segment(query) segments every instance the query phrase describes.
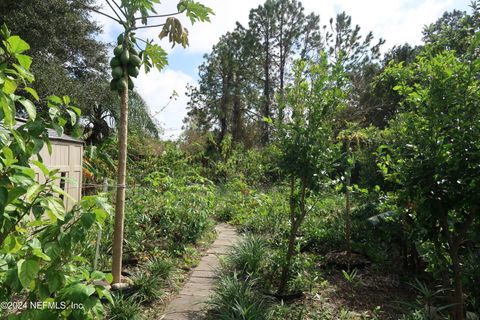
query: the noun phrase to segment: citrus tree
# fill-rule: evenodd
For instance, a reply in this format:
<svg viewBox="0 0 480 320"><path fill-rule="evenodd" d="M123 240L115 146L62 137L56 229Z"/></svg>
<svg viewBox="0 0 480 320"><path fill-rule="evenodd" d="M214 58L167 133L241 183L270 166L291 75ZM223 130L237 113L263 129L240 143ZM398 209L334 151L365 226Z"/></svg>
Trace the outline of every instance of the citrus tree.
<svg viewBox="0 0 480 320"><path fill-rule="evenodd" d="M480 77L480 59L472 54L465 57L458 57L453 50L439 53L426 49L409 68L400 64L391 66L386 70L386 74L395 78L398 84L395 88L402 96L403 111L395 118L387 132L389 144L381 148L384 156L380 165L387 178L397 183L400 189L399 193L404 203L410 203L408 213L415 222L417 237L424 246L430 244L433 250L435 260L428 259L434 266L433 270L447 280L444 284L452 289L451 299L454 319L464 319L464 308L461 248L466 240L473 237L471 227L480 221L480 205L478 201L478 195L480 191ZM478 51L479 36L471 48Z"/></svg>
<svg viewBox="0 0 480 320"><path fill-rule="evenodd" d="M179 44L184 47L188 46L188 31L176 17L179 13L187 16L192 24L198 21L209 21L209 17L212 13L211 9L193 0L179 0L175 12L164 14L158 14L155 6L160 4L160 0L121 0L119 4L114 0L104 0L112 11L114 16L92 8L92 10L113 20L123 27L123 31L117 38L118 45L113 52L114 56L110 62L112 73L111 89L118 91L120 98L119 138L118 142L119 150L119 155L117 177L117 186L113 248L112 269L114 283L121 283L124 218L127 148L128 116L128 90L133 89L134 85L131 77L137 77L142 65L147 74L153 67L162 70L167 64L167 54L165 50L151 39L143 39L137 36L136 32L140 29L153 28L160 28L159 39L167 38L174 45Z"/></svg>
<svg viewBox="0 0 480 320"><path fill-rule="evenodd" d="M0 236L0 316L11 319L90 319L97 318L104 313L100 297L112 298L103 286L95 284L95 280L111 280L109 276L97 271L92 271L82 254L88 247L85 240L92 227L101 226L108 215L109 207L106 199L101 197L85 197L70 212L65 210L62 198L70 196L57 186L60 178L57 170L49 170L42 162L39 152L44 148L51 150L47 129L53 129L61 136L65 124L75 125L80 114L79 109L71 106L69 97L50 96L47 101L49 118L45 119L37 118L35 103L39 101L38 93L29 85L35 80L30 70L32 59L24 53L29 49L29 45L19 37L11 34L4 25L0 33ZM17 125L15 117L19 108L23 109L28 116L26 123ZM38 183L35 172L41 172L45 177L45 183Z"/></svg>
<svg viewBox="0 0 480 320"><path fill-rule="evenodd" d="M341 66L328 63L326 55L322 55L319 63L298 61L294 68L294 81L286 90L285 98L281 103L282 112L286 115L285 122L276 122L276 135L279 152L279 167L283 175L289 182L289 208L290 228L286 252L278 290L279 295L285 293L290 270L294 254L297 234L306 216L313 208L307 201L329 182L329 176L333 169L334 162L338 155L337 145L333 143L334 137L333 128L335 111L345 106L346 93L341 88L340 82L346 81Z"/></svg>

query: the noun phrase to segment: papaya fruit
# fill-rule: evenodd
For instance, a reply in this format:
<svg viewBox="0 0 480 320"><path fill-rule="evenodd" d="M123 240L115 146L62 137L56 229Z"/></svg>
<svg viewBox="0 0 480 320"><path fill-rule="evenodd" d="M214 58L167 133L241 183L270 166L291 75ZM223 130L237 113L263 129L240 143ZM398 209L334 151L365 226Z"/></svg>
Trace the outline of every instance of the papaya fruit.
<svg viewBox="0 0 480 320"><path fill-rule="evenodd" d="M120 59L119 59L115 57L110 60L110 65L112 69L116 67L121 66L121 62Z"/></svg>
<svg viewBox="0 0 480 320"><path fill-rule="evenodd" d="M112 79L110 82L110 90L113 91L117 90L117 81L116 79Z"/></svg>
<svg viewBox="0 0 480 320"><path fill-rule="evenodd" d="M123 79L119 79L117 83L117 89L120 93L127 89L128 85L128 84L125 78L121 78Z"/></svg>
<svg viewBox="0 0 480 320"><path fill-rule="evenodd" d="M120 66L116 66L118 67L113 68L111 73L113 78L116 79L118 79L122 77L123 73L123 68Z"/></svg>
<svg viewBox="0 0 480 320"><path fill-rule="evenodd" d="M132 65L134 64L129 64L128 67L128 72L129 76L136 78L138 76L139 72L139 67Z"/></svg>
<svg viewBox="0 0 480 320"><path fill-rule="evenodd" d="M123 44L124 36L124 35L122 32L117 38L117 44L119 45Z"/></svg>
<svg viewBox="0 0 480 320"><path fill-rule="evenodd" d="M115 57L120 58L120 57L122 54L124 50L123 49L123 45L117 45L119 46L115 47L114 52Z"/></svg>
<svg viewBox="0 0 480 320"><path fill-rule="evenodd" d="M128 83L128 88L129 90L133 90L134 86L134 84L131 78L129 76Z"/></svg>
<svg viewBox="0 0 480 320"><path fill-rule="evenodd" d="M137 55L131 55L130 58L130 63L134 66L138 67L140 66L142 61L141 60L139 56Z"/></svg>
<svg viewBox="0 0 480 320"><path fill-rule="evenodd" d="M129 48L130 56L136 55L137 56L138 56L138 52L133 46L132 44L130 50Z"/></svg>
<svg viewBox="0 0 480 320"><path fill-rule="evenodd" d="M129 61L130 57L129 51L128 50L124 50L121 55L120 58L120 59L122 63L122 64L127 65Z"/></svg>

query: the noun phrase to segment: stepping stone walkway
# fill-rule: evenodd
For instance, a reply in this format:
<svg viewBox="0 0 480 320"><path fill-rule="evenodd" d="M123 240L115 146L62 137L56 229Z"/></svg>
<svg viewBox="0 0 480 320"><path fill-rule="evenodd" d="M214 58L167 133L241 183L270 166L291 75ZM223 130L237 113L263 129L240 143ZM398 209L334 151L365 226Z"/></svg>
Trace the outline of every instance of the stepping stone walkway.
<svg viewBox="0 0 480 320"><path fill-rule="evenodd" d="M189 279L184 286L177 297L167 306L164 316L159 318L165 320L186 320L203 319L205 314L206 301L213 292L216 272L220 266L218 256L226 254L228 250L239 238L239 236L233 227L223 224L218 224L216 227L218 237L210 248L206 252L197 267L193 269Z"/></svg>

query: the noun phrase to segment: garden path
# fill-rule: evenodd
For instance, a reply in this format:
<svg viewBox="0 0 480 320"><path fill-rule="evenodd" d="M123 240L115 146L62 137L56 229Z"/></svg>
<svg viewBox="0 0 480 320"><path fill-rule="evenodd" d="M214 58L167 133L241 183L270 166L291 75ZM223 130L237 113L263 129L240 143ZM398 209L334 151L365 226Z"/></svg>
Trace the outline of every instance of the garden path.
<svg viewBox="0 0 480 320"><path fill-rule="evenodd" d="M205 315L206 303L209 297L213 292L216 272L220 266L218 256L226 254L228 250L239 238L239 236L233 227L223 223L216 226L217 238L212 245L206 252L197 267L193 269L189 279L185 284L177 297L172 300L166 309L164 315L159 319L168 320L184 320L203 319Z"/></svg>

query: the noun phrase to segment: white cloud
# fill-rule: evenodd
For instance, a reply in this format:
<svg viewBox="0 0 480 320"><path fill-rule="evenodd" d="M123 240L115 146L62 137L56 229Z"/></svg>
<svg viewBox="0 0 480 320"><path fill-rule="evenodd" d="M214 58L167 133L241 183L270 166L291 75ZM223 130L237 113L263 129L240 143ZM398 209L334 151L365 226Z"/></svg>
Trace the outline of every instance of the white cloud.
<svg viewBox="0 0 480 320"><path fill-rule="evenodd" d="M181 133L182 121L187 112L186 110L188 99L185 94L187 84L196 85L196 81L190 76L184 73L170 69L167 69L161 72L154 70L147 74L142 71L137 79L134 80L135 86L140 94L150 107L151 113L155 115L165 132L163 138L169 138L176 137ZM179 96L175 99L170 100L171 95L175 90Z"/></svg>

